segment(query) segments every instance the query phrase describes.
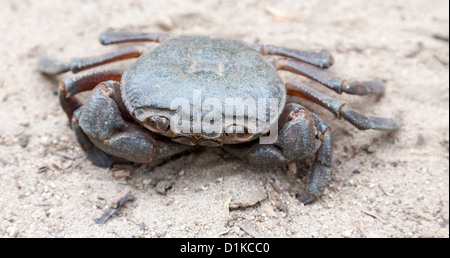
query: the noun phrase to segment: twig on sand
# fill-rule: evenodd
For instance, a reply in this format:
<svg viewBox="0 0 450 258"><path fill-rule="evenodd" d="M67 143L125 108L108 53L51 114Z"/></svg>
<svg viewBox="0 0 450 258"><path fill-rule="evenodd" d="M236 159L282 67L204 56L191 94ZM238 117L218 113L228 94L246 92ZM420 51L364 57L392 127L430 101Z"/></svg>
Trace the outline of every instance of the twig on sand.
<svg viewBox="0 0 450 258"><path fill-rule="evenodd" d="M239 221L238 225L241 229L249 235L254 238L258 238L261 237L261 233L249 222L245 220L240 222Z"/></svg>
<svg viewBox="0 0 450 258"><path fill-rule="evenodd" d="M127 187L115 197L113 203L112 203L110 208L99 218L95 220L95 223L101 225L105 224L123 205L130 197L132 193L131 188Z"/></svg>
<svg viewBox="0 0 450 258"><path fill-rule="evenodd" d="M367 215L375 219L379 220L382 224L386 224L386 221L382 219L378 216L366 210L361 209L361 213L362 212Z"/></svg>

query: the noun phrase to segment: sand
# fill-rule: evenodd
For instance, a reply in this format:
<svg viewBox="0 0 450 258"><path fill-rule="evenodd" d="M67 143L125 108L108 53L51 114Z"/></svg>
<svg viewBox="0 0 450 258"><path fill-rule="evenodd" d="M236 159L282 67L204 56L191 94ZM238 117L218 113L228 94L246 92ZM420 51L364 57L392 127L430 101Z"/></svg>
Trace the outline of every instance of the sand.
<svg viewBox="0 0 450 258"><path fill-rule="evenodd" d="M138 0L114 1L24 1L2 0L0 4L0 72L0 237L273 237L305 238L316 237L449 237L449 25L448 0L385 1L379 2L353 0L321 1L150 1ZM117 46L103 47L98 42L98 35L108 27L138 29L151 32L166 32L174 35L189 34L218 34L253 43L257 42L301 49L327 49L333 52L337 63L330 70L343 77L362 79L380 78L386 82L386 93L382 98L349 96L331 93L316 83L285 72L281 73L284 79L303 81L332 96L346 101L366 114L400 118L402 122L400 130L394 133L357 130L348 123L336 119L328 112L304 100L294 99L320 115L332 126L334 154L333 175L321 199L313 204L303 206L294 197L304 191L312 159L281 168L256 168L216 151L198 152L182 156L153 168L147 165L124 168L131 173L128 179L115 180L112 170L95 167L84 156L57 101L57 84L60 79L74 75L67 74L51 78L44 77L35 69L39 56L48 55L64 60L106 52ZM114 199L127 185L133 190L133 200L129 201L104 226L95 223ZM256 197L257 203L229 211L228 201ZM165 182L171 187L162 195L157 192ZM125 61L111 67L126 67L130 62Z"/></svg>

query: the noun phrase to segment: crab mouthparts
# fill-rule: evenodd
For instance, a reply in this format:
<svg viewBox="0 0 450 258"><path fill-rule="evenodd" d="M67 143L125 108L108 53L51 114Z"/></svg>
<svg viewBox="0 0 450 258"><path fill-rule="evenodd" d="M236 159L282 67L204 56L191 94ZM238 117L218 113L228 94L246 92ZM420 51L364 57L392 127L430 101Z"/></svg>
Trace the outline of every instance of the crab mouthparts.
<svg viewBox="0 0 450 258"><path fill-rule="evenodd" d="M180 123L171 123L169 118L162 116L150 116L143 125L151 131L170 137L175 141L187 145L216 146L220 146L226 143L240 143L249 141L257 137L258 134L253 133L245 126L234 124L228 125L224 131L221 126L214 129L209 128L209 130L195 124L191 123L187 128L180 126ZM197 128L201 128L206 129L198 131ZM170 126L174 124L178 126Z"/></svg>

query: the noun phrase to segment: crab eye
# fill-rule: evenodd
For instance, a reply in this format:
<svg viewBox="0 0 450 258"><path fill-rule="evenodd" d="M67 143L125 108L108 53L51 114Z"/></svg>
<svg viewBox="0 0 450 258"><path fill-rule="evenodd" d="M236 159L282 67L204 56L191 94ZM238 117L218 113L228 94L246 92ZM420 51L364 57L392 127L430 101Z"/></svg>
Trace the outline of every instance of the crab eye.
<svg viewBox="0 0 450 258"><path fill-rule="evenodd" d="M170 122L166 117L160 116L153 116L148 119L148 123L151 128L158 130L165 130L169 128Z"/></svg>
<svg viewBox="0 0 450 258"><path fill-rule="evenodd" d="M243 142L244 141L246 141L250 139L254 136L252 133L250 133L247 127L238 125L231 125L233 126L229 126L225 131L227 138L229 138Z"/></svg>

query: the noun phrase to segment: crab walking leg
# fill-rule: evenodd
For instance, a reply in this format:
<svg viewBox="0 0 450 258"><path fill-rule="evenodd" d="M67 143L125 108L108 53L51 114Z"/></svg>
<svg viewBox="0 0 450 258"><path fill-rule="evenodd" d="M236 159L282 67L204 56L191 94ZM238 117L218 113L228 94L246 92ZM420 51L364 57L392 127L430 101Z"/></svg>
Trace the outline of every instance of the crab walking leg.
<svg viewBox="0 0 450 258"><path fill-rule="evenodd" d="M134 32L123 30L119 30L110 28L103 33L100 37L100 42L104 45L133 42L155 42L160 43L169 38L169 34L157 33L152 33Z"/></svg>
<svg viewBox="0 0 450 258"><path fill-rule="evenodd" d="M115 62L119 61L138 57L142 55L143 51L141 48L135 47L124 47L108 53L97 56L81 58L75 58L68 62L64 62L46 57L41 58L38 62L38 68L40 72L49 75L54 75L64 73L70 71L75 73L109 63Z"/></svg>
<svg viewBox="0 0 450 258"><path fill-rule="evenodd" d="M126 121L123 116L122 105L121 100L116 96L120 96L120 89L117 82L111 81L106 81L96 86L89 101L74 112L74 119L76 123L74 129L80 129L77 133L78 138L82 146L93 147L88 145L86 138L100 150L91 151L91 149L84 147L89 158L95 164L101 163L98 161L103 159L103 152L115 157L119 157L128 161L139 163L147 163L152 161L169 157L192 148L191 146L183 145L172 141L164 137L151 132L133 122Z"/></svg>
<svg viewBox="0 0 450 258"><path fill-rule="evenodd" d="M273 59L273 63L277 70L284 70L292 72L309 78L320 83L321 84L340 94L344 93L361 96L371 94L383 94L385 89L383 84L380 80L362 81L352 81L348 82L344 79L338 77L330 72L316 67L306 63L287 58L277 58Z"/></svg>
<svg viewBox="0 0 450 258"><path fill-rule="evenodd" d="M305 204L310 203L316 200L322 194L331 175L332 153L332 139L330 129L328 126L320 117L313 113L311 113L313 117L316 128L318 132L316 137L321 140L322 143L316 153L316 157L314 162L308 184L308 189L307 193L301 196L298 200Z"/></svg>
<svg viewBox="0 0 450 258"><path fill-rule="evenodd" d="M256 44L254 48L263 55L275 55L287 57L297 60L305 62L320 68L328 68L334 64L334 60L330 52L324 49L317 51L304 51L286 48L270 45L266 45Z"/></svg>
<svg viewBox="0 0 450 258"><path fill-rule="evenodd" d="M379 117L368 117L356 110L349 107L347 102L338 100L335 100L324 94L299 83L286 82L287 94L297 96L311 101L325 108L334 114L339 119L343 118L359 129L364 130L370 129L386 131L392 131L398 129L400 123L395 119Z"/></svg>
<svg viewBox="0 0 450 258"><path fill-rule="evenodd" d="M110 71L97 72L83 76L61 80L59 86L59 98L61 106L64 111L68 116L71 121L73 112L81 106L81 104L78 99L74 96L78 93L91 90L95 88L98 84L104 81L112 80L120 82L123 70L108 70Z"/></svg>
<svg viewBox="0 0 450 258"><path fill-rule="evenodd" d="M330 168L332 160L331 137L328 126L317 116L313 114L300 105L291 103L287 105L279 120L280 129L278 133L278 138L275 144L271 145L266 145L255 142L245 145L224 145L222 148L227 152L237 157L239 157L255 165L281 165L300 160L312 154L315 149L316 138L320 139L322 143L317 152L310 180L309 179L308 191L306 195L302 196L299 200L304 203L308 203L315 200L323 191L330 175Z"/></svg>

